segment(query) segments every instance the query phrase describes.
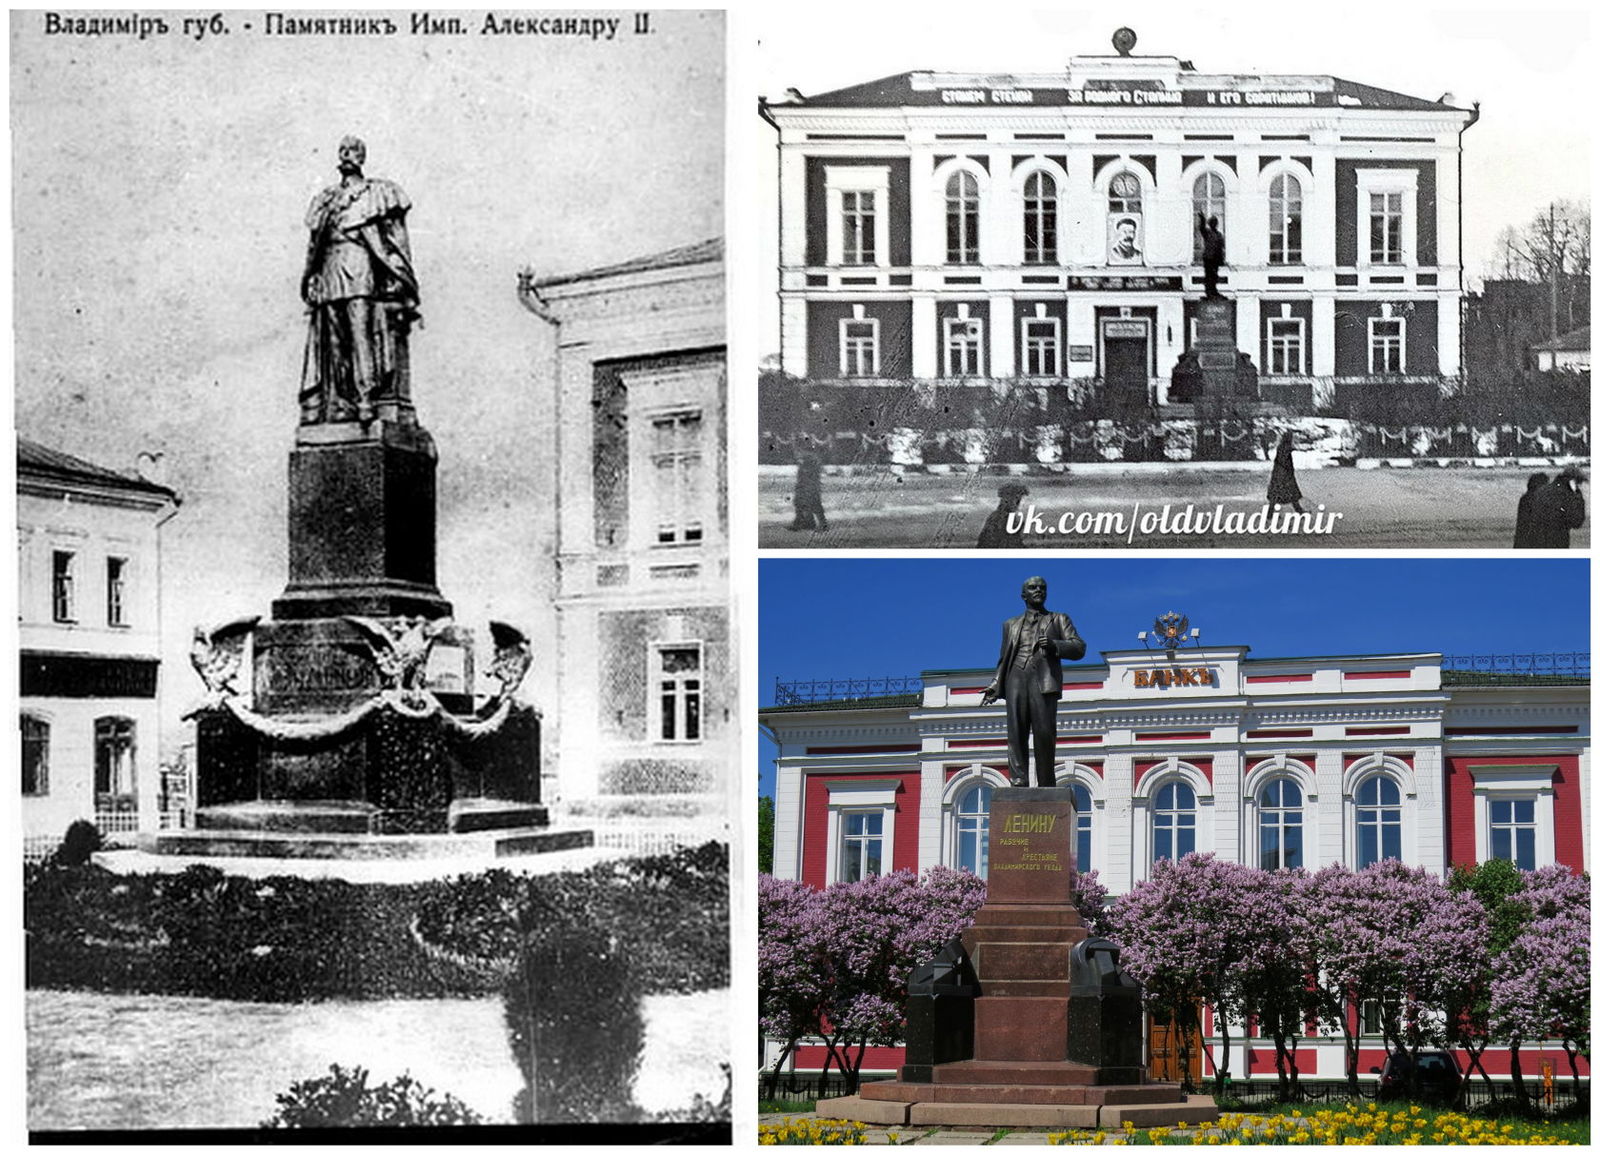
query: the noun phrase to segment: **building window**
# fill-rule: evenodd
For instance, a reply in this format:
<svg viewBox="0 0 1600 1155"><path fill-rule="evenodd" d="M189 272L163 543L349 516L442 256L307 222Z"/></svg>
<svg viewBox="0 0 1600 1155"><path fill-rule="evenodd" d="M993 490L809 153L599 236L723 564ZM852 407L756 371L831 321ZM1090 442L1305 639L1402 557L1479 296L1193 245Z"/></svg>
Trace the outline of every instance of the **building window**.
<svg viewBox="0 0 1600 1155"><path fill-rule="evenodd" d="M978 260L978 186L976 178L969 172L959 171L951 175L946 186L946 200L947 264L976 264Z"/></svg>
<svg viewBox="0 0 1600 1155"><path fill-rule="evenodd" d="M656 511L655 543L659 545L696 543L703 539L703 523L701 515L701 494L703 471L703 415L696 410L655 416L652 420L651 460L654 478L654 500Z"/></svg>
<svg viewBox="0 0 1600 1155"><path fill-rule="evenodd" d="M827 202L825 259L829 266L883 266L887 264L890 244L889 168L881 165L832 164L825 168L825 193Z"/></svg>
<svg viewBox="0 0 1600 1155"><path fill-rule="evenodd" d="M1390 777L1376 775L1369 778L1358 787L1355 797L1356 865L1357 869L1388 859L1402 858L1401 839L1401 801L1399 787Z"/></svg>
<svg viewBox="0 0 1600 1155"><path fill-rule="evenodd" d="M1061 376L1059 322L1056 318L1035 318L1024 318L1022 324L1023 370L1024 376L1041 376L1056 377Z"/></svg>
<svg viewBox="0 0 1600 1155"><path fill-rule="evenodd" d="M1225 186L1221 177L1215 173L1204 173L1197 178L1194 185L1192 203L1193 231L1193 261L1197 264L1202 262L1204 246L1199 227L1200 220L1216 217L1219 229L1225 236L1227 231Z"/></svg>
<svg viewBox="0 0 1600 1155"><path fill-rule="evenodd" d="M1404 318L1375 317L1368 320L1368 334L1369 374L1404 374Z"/></svg>
<svg viewBox="0 0 1600 1155"><path fill-rule="evenodd" d="M106 614L107 624L111 626L127 626L127 587L128 559L120 557L107 557L106 562Z"/></svg>
<svg viewBox="0 0 1600 1155"><path fill-rule="evenodd" d="M960 796L955 807L955 823L956 867L982 877L987 877L989 846L989 813L994 789L985 782L972 787Z"/></svg>
<svg viewBox="0 0 1600 1155"><path fill-rule="evenodd" d="M1093 869L1092 850L1092 799L1087 787L1075 781L1071 786L1073 796L1075 820L1074 843L1075 858L1074 863L1076 871L1083 872Z"/></svg>
<svg viewBox="0 0 1600 1155"><path fill-rule="evenodd" d="M1112 264L1142 264L1142 187L1137 176L1127 171L1114 175L1108 188L1107 210L1108 244L1108 262Z"/></svg>
<svg viewBox="0 0 1600 1155"><path fill-rule="evenodd" d="M1299 264L1302 260L1302 220L1303 206L1300 180L1291 174L1281 173L1272 179L1269 189L1269 264Z"/></svg>
<svg viewBox="0 0 1600 1155"><path fill-rule="evenodd" d="M1402 193L1396 192L1376 192L1369 194L1369 232L1370 262L1376 264L1399 264L1403 262L1403 244L1404 198Z"/></svg>
<svg viewBox="0 0 1600 1155"><path fill-rule="evenodd" d="M49 723L35 716L24 714L20 719L22 766L22 792L24 796L41 796L49 793L49 760L50 728Z"/></svg>
<svg viewBox="0 0 1600 1155"><path fill-rule="evenodd" d="M843 319L840 323L840 375L846 377L858 377L877 376L879 372L879 323L877 319Z"/></svg>
<svg viewBox="0 0 1600 1155"><path fill-rule="evenodd" d="M1534 870L1538 866L1535 800L1530 798L1491 798L1488 803L1489 857L1511 861L1521 870Z"/></svg>
<svg viewBox="0 0 1600 1155"><path fill-rule="evenodd" d="M1291 779L1279 778L1266 783L1258 796L1259 864L1261 868L1270 870L1304 867L1302 797L1300 787Z"/></svg>
<svg viewBox="0 0 1600 1155"><path fill-rule="evenodd" d="M1152 809L1153 837L1152 860L1167 859L1176 860L1195 851L1197 810L1195 794L1192 788L1183 782L1170 782L1156 792Z"/></svg>
<svg viewBox="0 0 1600 1155"><path fill-rule="evenodd" d="M1057 262L1057 205L1055 180L1045 172L1034 172L1024 183L1024 262L1028 264L1050 264Z"/></svg>
<svg viewBox="0 0 1600 1155"><path fill-rule="evenodd" d="M883 873L883 832L884 812L879 809L868 811L847 811L840 814L841 841L837 882L853 882Z"/></svg>
<svg viewBox="0 0 1600 1155"><path fill-rule="evenodd" d="M983 323L980 318L958 317L947 317L944 322L944 345L946 377L983 376Z"/></svg>
<svg viewBox="0 0 1600 1155"><path fill-rule="evenodd" d="M675 643L659 647L656 674L657 723L655 733L659 740L670 742L697 742L701 740L703 695L701 647L699 643Z"/></svg>
<svg viewBox="0 0 1600 1155"><path fill-rule="evenodd" d="M847 265L871 265L876 263L876 192L867 190L852 190L841 192L841 263Z"/></svg>
<svg viewBox="0 0 1600 1155"><path fill-rule="evenodd" d="M57 550L52 553L52 615L55 622L69 623L76 621L75 583L76 555L69 551Z"/></svg>
<svg viewBox="0 0 1600 1155"><path fill-rule="evenodd" d="M1375 999L1365 999L1360 1006L1360 1016L1359 1031L1360 1035L1382 1036L1386 1033L1384 1025L1386 1020L1397 1023L1399 1019L1400 1008L1398 1002Z"/></svg>
<svg viewBox="0 0 1600 1155"><path fill-rule="evenodd" d="M1305 347L1303 318L1278 317L1268 319L1268 347L1267 368L1268 374L1305 374L1304 359Z"/></svg>
<svg viewBox="0 0 1600 1155"><path fill-rule="evenodd" d="M95 720L94 729L96 810L116 812L135 809L136 786L135 779L136 730L134 720L123 717L103 717Z"/></svg>

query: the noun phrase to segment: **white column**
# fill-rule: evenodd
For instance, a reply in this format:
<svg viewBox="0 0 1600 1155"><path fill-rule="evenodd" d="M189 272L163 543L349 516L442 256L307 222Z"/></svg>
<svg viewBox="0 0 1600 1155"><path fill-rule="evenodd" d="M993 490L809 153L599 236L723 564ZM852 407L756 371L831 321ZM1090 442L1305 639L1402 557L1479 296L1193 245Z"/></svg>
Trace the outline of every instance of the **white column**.
<svg viewBox="0 0 1600 1155"><path fill-rule="evenodd" d="M1312 187L1305 190L1304 215L1302 226L1303 260L1308 267L1328 267L1334 264L1336 252L1335 158L1330 148L1319 148L1312 155ZM1358 205L1358 237L1360 230L1361 211Z"/></svg>
<svg viewBox="0 0 1600 1155"><path fill-rule="evenodd" d="M1014 300L1009 297L995 297L990 299L989 376L996 378L1008 378L1016 375Z"/></svg>
<svg viewBox="0 0 1600 1155"><path fill-rule="evenodd" d="M1181 155L1170 149L1163 149L1156 157L1154 200L1153 212L1147 212L1146 257L1151 265L1188 264L1192 255L1192 223L1190 216L1191 201L1188 191L1181 187Z"/></svg>
<svg viewBox="0 0 1600 1155"><path fill-rule="evenodd" d="M944 260L942 191L933 188L933 157L930 151L921 147L912 149L909 165L909 200L911 248L911 264L915 267L939 266Z"/></svg>
<svg viewBox="0 0 1600 1155"><path fill-rule="evenodd" d="M1063 337L1064 344L1088 345L1093 349L1096 345L1094 302L1085 299L1081 293L1068 296L1066 332ZM1079 362L1067 361L1067 373L1068 377L1085 378L1093 377L1099 366L1092 360ZM1064 348L1062 356L1067 357L1070 350Z"/></svg>
<svg viewBox="0 0 1600 1155"><path fill-rule="evenodd" d="M937 355L938 342L935 300L932 296L919 296L912 299L912 358L911 371L913 378L930 379L936 377L938 364Z"/></svg>
<svg viewBox="0 0 1600 1155"><path fill-rule="evenodd" d="M784 372L797 377L804 377L808 375L807 328L807 301L798 295L785 295L781 301L781 366Z"/></svg>
<svg viewBox="0 0 1600 1155"><path fill-rule="evenodd" d="M1460 356L1461 340L1460 315L1461 298L1459 293L1441 293L1438 297L1438 337L1439 371L1443 376L1457 376L1461 370Z"/></svg>
<svg viewBox="0 0 1600 1155"><path fill-rule="evenodd" d="M1318 294L1312 299L1311 340L1311 366L1313 375L1320 377L1330 377L1334 376L1336 310L1334 296L1326 294Z"/></svg>
<svg viewBox="0 0 1600 1155"><path fill-rule="evenodd" d="M806 265L806 237L807 214L805 179L805 154L799 146L780 146L779 165L780 203L783 207L780 234L780 266L787 268L800 268Z"/></svg>
<svg viewBox="0 0 1600 1155"><path fill-rule="evenodd" d="M1236 349L1249 354L1259 370L1263 369L1260 345L1260 299L1256 294L1238 297L1236 303Z"/></svg>

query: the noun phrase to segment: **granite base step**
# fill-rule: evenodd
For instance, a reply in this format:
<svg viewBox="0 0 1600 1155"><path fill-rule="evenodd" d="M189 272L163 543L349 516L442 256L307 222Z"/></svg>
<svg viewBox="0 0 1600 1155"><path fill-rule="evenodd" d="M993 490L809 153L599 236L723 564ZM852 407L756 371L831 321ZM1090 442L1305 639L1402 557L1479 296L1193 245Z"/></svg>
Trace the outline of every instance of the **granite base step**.
<svg viewBox="0 0 1600 1155"><path fill-rule="evenodd" d="M903 1126L1067 1128L1118 1130L1126 1122L1140 1128L1215 1122L1221 1114L1210 1096L1183 1096L1174 1089L1172 1101L1128 1104L1063 1104L1059 1103L900 1101L866 1098L861 1095L819 1101L816 1110L817 1117L891 1126Z"/></svg>
<svg viewBox="0 0 1600 1155"><path fill-rule="evenodd" d="M179 857L380 860L409 859L489 859L594 846L594 831L585 829L554 830L543 826L452 834L385 835L257 830L174 830L140 834L136 840L140 850L150 854Z"/></svg>

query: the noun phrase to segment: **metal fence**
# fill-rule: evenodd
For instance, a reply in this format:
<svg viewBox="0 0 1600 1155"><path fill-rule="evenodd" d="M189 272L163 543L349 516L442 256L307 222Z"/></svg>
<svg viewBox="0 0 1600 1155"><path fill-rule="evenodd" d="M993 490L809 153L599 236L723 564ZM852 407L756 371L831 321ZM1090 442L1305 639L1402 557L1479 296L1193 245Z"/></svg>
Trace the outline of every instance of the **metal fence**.
<svg viewBox="0 0 1600 1155"><path fill-rule="evenodd" d="M1375 1080L1361 1080L1353 1094L1346 1081L1299 1081L1298 1094L1283 1095L1277 1079L1230 1081L1225 1089L1208 1082L1201 1089L1206 1093L1214 1093L1248 1107L1263 1107L1286 1101L1329 1106L1359 1101L1374 1101L1377 1097L1378 1085ZM1583 1080L1581 1089L1575 1091L1570 1078L1557 1080L1547 1092L1536 1076L1529 1075L1527 1082L1533 1107L1550 1112L1566 1110L1588 1101L1588 1080ZM1500 1104L1510 1107L1517 1103L1513 1085L1508 1081L1486 1086L1478 1077L1468 1078L1456 1107L1478 1110Z"/></svg>
<svg viewBox="0 0 1600 1155"><path fill-rule="evenodd" d="M1547 684L1587 684L1590 680L1590 655L1586 652L1554 652L1463 655L1445 655L1440 668L1453 676L1450 680L1458 684L1477 682L1488 684L1514 679L1530 679Z"/></svg>
<svg viewBox="0 0 1600 1155"><path fill-rule="evenodd" d="M827 679L804 681L776 680L774 706L799 705L920 694L922 683L920 676Z"/></svg>

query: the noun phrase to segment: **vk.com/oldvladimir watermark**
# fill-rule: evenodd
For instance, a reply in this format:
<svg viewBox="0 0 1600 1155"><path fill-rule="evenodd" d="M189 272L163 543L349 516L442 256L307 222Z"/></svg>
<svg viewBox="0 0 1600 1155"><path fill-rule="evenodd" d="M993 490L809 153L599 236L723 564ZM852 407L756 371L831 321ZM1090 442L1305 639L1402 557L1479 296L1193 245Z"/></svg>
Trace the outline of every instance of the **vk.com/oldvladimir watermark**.
<svg viewBox="0 0 1600 1155"><path fill-rule="evenodd" d="M1299 535L1330 535L1344 513L1327 511L1326 506L1318 504L1315 512L1273 508L1267 503L1253 509L1229 509L1220 503L1211 508L1198 507L1193 503L1182 505L1167 504L1142 510L1136 501L1130 513L1122 510L1041 512L1032 504L1007 514L1006 533L1042 536L1117 537L1132 543L1136 537L1187 537Z"/></svg>

